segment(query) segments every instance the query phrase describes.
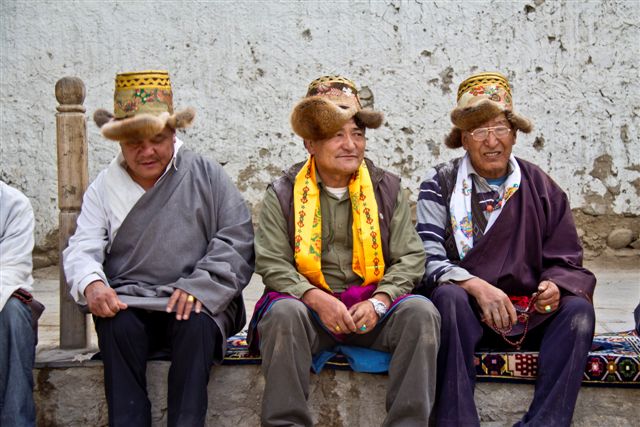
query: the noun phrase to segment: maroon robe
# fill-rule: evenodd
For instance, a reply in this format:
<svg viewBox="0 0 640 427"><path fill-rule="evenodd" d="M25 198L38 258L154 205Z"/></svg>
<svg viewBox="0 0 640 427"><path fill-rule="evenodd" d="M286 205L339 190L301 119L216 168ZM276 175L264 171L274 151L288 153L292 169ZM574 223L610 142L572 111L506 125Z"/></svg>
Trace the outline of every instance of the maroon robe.
<svg viewBox="0 0 640 427"><path fill-rule="evenodd" d="M582 266L582 247L578 237L567 197L560 187L538 167L517 157L522 176L519 190L509 199L495 223L458 264L472 274L499 288L509 295L518 296L529 296L536 292L540 281L549 280L557 284L563 295L574 295L582 297L591 302L596 282L595 276ZM538 324L548 315L535 312L530 319L530 328ZM450 260L458 255L448 253Z"/></svg>
<svg viewBox="0 0 640 427"><path fill-rule="evenodd" d="M541 314L535 312L531 315L527 337L524 343L528 349L539 349L538 370L534 398L526 414L516 425L548 425L569 426L573 413L595 324L592 298L596 280L592 273L582 267L582 251L566 195L541 169L530 163L517 158L522 174L520 189L508 200L497 220L460 262L451 235L451 224L445 231L445 247L449 260L513 296L529 296L536 292L540 282L547 279L559 285L562 296L560 306L553 313ZM505 346L497 334L482 326L474 299L457 285L443 284L433 289L430 296L441 314L441 345L438 357L438 374L436 398L436 422L438 426L480 425L474 400L475 372L474 351L479 344L496 343ZM447 173L445 177L455 180L455 170L452 177ZM443 194L444 200L449 200L451 194ZM519 332L515 325L510 335Z"/></svg>

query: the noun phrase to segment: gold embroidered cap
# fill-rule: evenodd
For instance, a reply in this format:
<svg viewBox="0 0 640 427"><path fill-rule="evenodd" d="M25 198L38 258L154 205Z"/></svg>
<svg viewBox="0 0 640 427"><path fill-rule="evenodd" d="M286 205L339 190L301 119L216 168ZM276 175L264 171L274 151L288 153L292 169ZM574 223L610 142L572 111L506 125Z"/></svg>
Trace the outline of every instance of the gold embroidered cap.
<svg viewBox="0 0 640 427"><path fill-rule="evenodd" d="M528 134L533 128L531 121L522 115L516 114L513 110L513 103L510 85L506 77L499 72L484 72L470 76L459 85L457 95L457 105L452 111L450 117L454 126L445 139L445 144L450 148L457 148L462 146L462 131L470 131L503 112L514 128Z"/></svg>
<svg viewBox="0 0 640 427"><path fill-rule="evenodd" d="M294 106L290 120L294 132L305 140L320 140L329 138L339 131L346 122L354 117L359 125L369 128L377 128L382 124L384 117L383 113L367 108L363 108L355 84L347 78L337 75L328 75L316 79L309 84L306 96Z"/></svg>
<svg viewBox="0 0 640 427"><path fill-rule="evenodd" d="M114 102L114 114L102 109L97 110L94 114L94 120L101 129L103 136L109 139L119 141L127 139L142 139L151 137L161 132L167 126L177 129L187 127L191 125L195 116L195 109L189 108L174 113L172 89L168 71L150 70L131 72L117 74L115 79Z"/></svg>

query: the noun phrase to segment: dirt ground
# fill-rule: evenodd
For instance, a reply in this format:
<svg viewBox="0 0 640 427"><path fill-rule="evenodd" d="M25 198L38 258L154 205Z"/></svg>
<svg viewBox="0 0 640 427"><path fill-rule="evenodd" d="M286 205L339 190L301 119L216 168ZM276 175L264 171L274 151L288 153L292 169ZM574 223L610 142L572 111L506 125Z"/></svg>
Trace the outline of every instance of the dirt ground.
<svg viewBox="0 0 640 427"><path fill-rule="evenodd" d="M634 216L614 214L598 215L590 215L585 213L581 210L574 210L573 213L575 222L585 250L590 259L602 254L606 255L607 247L607 238L611 231L620 228L624 228L632 230L635 241L640 234L640 216Z"/></svg>

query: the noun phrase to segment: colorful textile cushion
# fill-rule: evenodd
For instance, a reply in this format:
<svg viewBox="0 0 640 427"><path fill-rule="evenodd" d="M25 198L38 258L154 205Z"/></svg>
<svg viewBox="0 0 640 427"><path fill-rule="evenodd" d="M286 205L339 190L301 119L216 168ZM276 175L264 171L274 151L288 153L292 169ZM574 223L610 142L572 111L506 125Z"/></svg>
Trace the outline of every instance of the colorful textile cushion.
<svg viewBox="0 0 640 427"><path fill-rule="evenodd" d="M640 337L633 331L616 333L600 334L595 336L586 364L583 380L583 384L640 387ZM533 382L537 374L538 352L511 352L502 351L476 353L476 373L479 381L498 381ZM259 356L253 356L249 354L245 335L237 335L228 339L227 351L223 364L258 364L262 361ZM326 363L325 368L343 370L349 370L350 366L344 355L338 354Z"/></svg>
<svg viewBox="0 0 640 427"><path fill-rule="evenodd" d="M600 334L595 336L587 361L583 378L583 384L619 385L640 387L640 339L633 331L616 333ZM487 380L499 380L534 381L537 373L538 352L508 352L502 351L500 352L485 352L476 354L476 372L478 379Z"/></svg>
<svg viewBox="0 0 640 427"><path fill-rule="evenodd" d="M603 335L598 335L594 341L592 348L587 361L583 382L590 383L605 383L640 386L640 338L635 331L629 331L627 332Z"/></svg>

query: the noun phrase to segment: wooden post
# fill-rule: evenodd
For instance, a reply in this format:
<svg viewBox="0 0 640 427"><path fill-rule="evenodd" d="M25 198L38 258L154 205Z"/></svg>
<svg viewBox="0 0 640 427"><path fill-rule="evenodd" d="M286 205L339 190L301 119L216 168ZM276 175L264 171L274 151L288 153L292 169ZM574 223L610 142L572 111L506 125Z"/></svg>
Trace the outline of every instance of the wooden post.
<svg viewBox="0 0 640 427"><path fill-rule="evenodd" d="M81 79L74 77L64 77L55 84L55 95L59 104L56 115L57 135L58 200L59 210L60 296L60 347L68 349L75 348L83 348L87 346L87 336L86 315L81 312L69 294L69 290L62 266L62 251L67 247L69 238L75 233L77 219L80 212L83 195L88 185L88 167L85 110L83 104L85 97L85 86Z"/></svg>

